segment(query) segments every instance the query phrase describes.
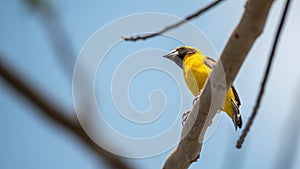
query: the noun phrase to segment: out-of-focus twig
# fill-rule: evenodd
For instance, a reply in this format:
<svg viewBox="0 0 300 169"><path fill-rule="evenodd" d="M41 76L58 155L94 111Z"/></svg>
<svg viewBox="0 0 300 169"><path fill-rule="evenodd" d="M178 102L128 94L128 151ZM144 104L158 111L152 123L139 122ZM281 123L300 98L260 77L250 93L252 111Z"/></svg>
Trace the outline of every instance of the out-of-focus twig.
<svg viewBox="0 0 300 169"><path fill-rule="evenodd" d="M73 50L71 41L67 31L58 13L53 6L52 2L48 0L23 0L26 5L34 12L38 15L38 18L45 31L45 32L48 37L49 41L53 48L60 65L62 69L66 74L68 78L68 80L72 78L73 68L75 63L76 55Z"/></svg>
<svg viewBox="0 0 300 169"><path fill-rule="evenodd" d="M57 105L52 105L49 101L44 98L38 93L32 89L23 81L15 75L7 68L1 68L1 74L10 84L12 86L25 96L29 100L42 110L41 112L49 118L58 124L72 132L80 139L89 147L98 154L100 158L104 160L111 168L134 168L131 166L122 159L122 158L108 152L97 145L91 139L84 131L77 119L69 119L62 115L67 114L62 109L57 107ZM52 1L47 0L23 0L25 4L32 10L30 11L36 12L40 18L41 23L47 34L51 44L58 59L63 71L67 73L67 77L71 79L73 71L75 60L75 54L72 48L72 45L68 33L63 24L57 12L53 7ZM80 103L82 107L86 107L90 103L84 102ZM72 115L76 115L76 113L72 111ZM84 98L80 100L89 100Z"/></svg>
<svg viewBox="0 0 300 169"><path fill-rule="evenodd" d="M245 128L244 129L242 134L237 142L236 146L237 148L241 148L244 141L256 116L262 99L267 81L269 76L270 71L274 58L275 53L277 46L282 30L283 26L285 22L287 13L289 8L289 5L291 0L287 0L285 5L283 13L281 18L280 23L278 27L271 52L269 56L267 68L266 68L263 80L261 84L261 86L258 97L256 101L256 103L252 113L249 119Z"/></svg>
<svg viewBox="0 0 300 169"><path fill-rule="evenodd" d="M293 108L289 113L288 117L280 130L281 130L279 143L278 146L277 156L273 164L274 164L273 169L288 169L297 168L300 166L296 167L296 161L300 159L299 158L297 154L298 151L299 153L300 143L300 125L299 121L300 117L300 110L299 112L300 107L299 103L300 95L300 90L298 87L297 90L294 96L293 95L294 100L292 104L293 104ZM298 83L299 87L300 83Z"/></svg>
<svg viewBox="0 0 300 169"><path fill-rule="evenodd" d="M200 97L196 102L192 109L185 125L182 130L181 139L177 147L169 155L164 164L164 169L186 169L199 158L205 133L214 116L224 101L227 92L238 72L250 49L257 38L263 30L271 6L274 0L267 0L263 1L259 0L248 0L246 4L244 13L240 21L231 35L217 63L209 77L201 93Z"/></svg>
<svg viewBox="0 0 300 169"><path fill-rule="evenodd" d="M220 3L224 1L225 0L217 0L212 3L199 10L192 14L188 16L182 20L169 26L168 26L161 30L156 32L143 35L131 36L123 36L122 38L127 41L133 41L142 40L146 40L146 39L154 37L164 33L181 25L187 21L192 19L195 18L201 14L202 14L207 11L213 7L214 7Z"/></svg>
<svg viewBox="0 0 300 169"><path fill-rule="evenodd" d="M72 133L88 147L97 154L99 158L103 159L109 167L113 168L126 169L130 169L135 168L130 165L121 158L103 149L94 142L85 132L79 123L77 119L72 119L65 116L67 113L57 105L50 103L46 98L36 91L32 89L30 85L20 78L21 76L16 75L13 68L4 62L4 58L0 53L0 76L7 82L9 86L13 87L18 93L22 95L28 100L35 106L40 109L39 113L48 119Z"/></svg>

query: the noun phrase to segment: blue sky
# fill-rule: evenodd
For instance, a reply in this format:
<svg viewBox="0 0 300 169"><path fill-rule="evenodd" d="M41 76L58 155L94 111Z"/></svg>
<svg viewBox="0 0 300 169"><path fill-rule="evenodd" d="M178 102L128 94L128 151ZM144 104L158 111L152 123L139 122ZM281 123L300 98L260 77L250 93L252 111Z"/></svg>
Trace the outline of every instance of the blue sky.
<svg viewBox="0 0 300 169"><path fill-rule="evenodd" d="M298 70L299 59L297 49L300 36L299 10L300 6L299 1L293 1L275 59L268 85L258 115L242 150L236 150L234 146L241 131L235 132L231 121L223 114L220 122L215 132L203 146L200 160L190 168L210 168L214 169L225 168L274 168L280 161L281 152L279 148L285 141L285 134L293 132L289 120L297 111L298 88L300 83L300 74ZM99 168L98 159L70 134L39 116L38 110L15 92L1 78L0 83L0 112L2 116L0 126L1 139L0 144L0 168L9 168L13 169L22 168L85 168L90 169ZM42 24L40 15L26 7L22 0L0 1L1 20L0 35L0 51L6 58L1 58L15 67L18 72L38 90L59 105L64 107L68 110L72 110L73 105L71 76L65 73L65 65L61 64ZM149 93L154 89L159 89L165 92L166 98L166 112L154 122L147 125L132 123L121 118L112 107L112 97L108 97L110 88L111 76L119 62L127 56L145 49L153 48L160 49L155 56L183 44L165 37L157 37L151 40L133 43L129 42L121 42L112 48L99 67L95 82L97 103L103 108L104 115L116 131L132 137L148 137L161 133L167 129L177 117L169 113L178 110L177 104L183 103L185 111L190 107L193 97L186 88L182 88L182 98L187 98L182 101L178 92L178 88L171 77L161 71L145 70L136 76L129 88L129 99L138 111L147 111L151 105L148 100ZM184 17L207 3L203 2L170 0L162 1L114 1L101 2L94 0L88 2L78 1L62 1L54 0L53 4L66 30L74 52L78 56L80 51L89 38L98 30L125 16L145 12L158 12L165 13L180 17ZM275 1L270 13L265 29L252 48L235 81L242 102L241 111L245 122L249 117L255 102L278 21L282 10L282 1ZM238 22L243 11L244 1L227 1L191 22L195 26L202 31L216 49L216 53L220 54L231 32ZM128 160L139 168L160 168L169 151L153 157ZM162 63L175 74L181 71L174 65L165 61L159 61L152 63L158 65ZM295 154L294 169L298 169L300 165L300 147L295 145ZM208 54L209 50L199 44L198 48ZM156 28L165 27L165 23L161 25L152 25ZM145 20L145 24L151 24L151 20ZM178 84L183 81L179 77ZM299 134L294 137L299 140ZM145 64L141 60L138 64ZM124 26L120 30L128 28Z"/></svg>

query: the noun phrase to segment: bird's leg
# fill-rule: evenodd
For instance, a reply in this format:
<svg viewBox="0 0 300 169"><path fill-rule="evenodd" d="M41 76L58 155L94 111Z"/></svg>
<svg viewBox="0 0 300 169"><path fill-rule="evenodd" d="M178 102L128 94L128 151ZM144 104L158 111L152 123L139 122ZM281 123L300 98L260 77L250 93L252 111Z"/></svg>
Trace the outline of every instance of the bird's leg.
<svg viewBox="0 0 300 169"><path fill-rule="evenodd" d="M190 113L190 111L188 111L182 115L182 126L184 126Z"/></svg>
<svg viewBox="0 0 300 169"><path fill-rule="evenodd" d="M182 115L182 124L184 127L186 120L187 122L187 119L190 113L190 111L188 111ZM200 93L201 95L202 90L200 90L198 95L194 98L193 102L193 106L194 106L196 101L200 98Z"/></svg>

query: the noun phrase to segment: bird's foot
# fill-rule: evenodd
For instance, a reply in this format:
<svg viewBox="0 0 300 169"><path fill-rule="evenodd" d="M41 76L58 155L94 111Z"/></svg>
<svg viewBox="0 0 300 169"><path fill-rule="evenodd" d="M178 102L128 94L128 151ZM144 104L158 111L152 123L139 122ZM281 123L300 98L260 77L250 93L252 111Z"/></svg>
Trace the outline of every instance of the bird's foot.
<svg viewBox="0 0 300 169"><path fill-rule="evenodd" d="M182 115L182 126L184 126L190 113L190 111L188 111Z"/></svg>

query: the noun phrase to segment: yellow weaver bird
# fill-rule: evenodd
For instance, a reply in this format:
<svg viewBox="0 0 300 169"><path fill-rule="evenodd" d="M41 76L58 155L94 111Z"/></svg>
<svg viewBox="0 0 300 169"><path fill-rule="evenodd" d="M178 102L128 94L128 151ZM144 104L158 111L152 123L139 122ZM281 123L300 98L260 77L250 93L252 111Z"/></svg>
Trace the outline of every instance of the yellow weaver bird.
<svg viewBox="0 0 300 169"><path fill-rule="evenodd" d="M203 88L206 81L214 66L216 65L216 61L206 56L199 50L195 48L188 46L183 46L177 48L169 53L163 56L171 60L177 64L177 65L183 69L183 73L185 81L189 89L193 95L197 97ZM236 129L242 127L242 120L241 115L239 111L239 107L241 104L238 94L234 86L232 85L227 94L224 102L221 107L221 110L227 113L227 114L232 120Z"/></svg>

